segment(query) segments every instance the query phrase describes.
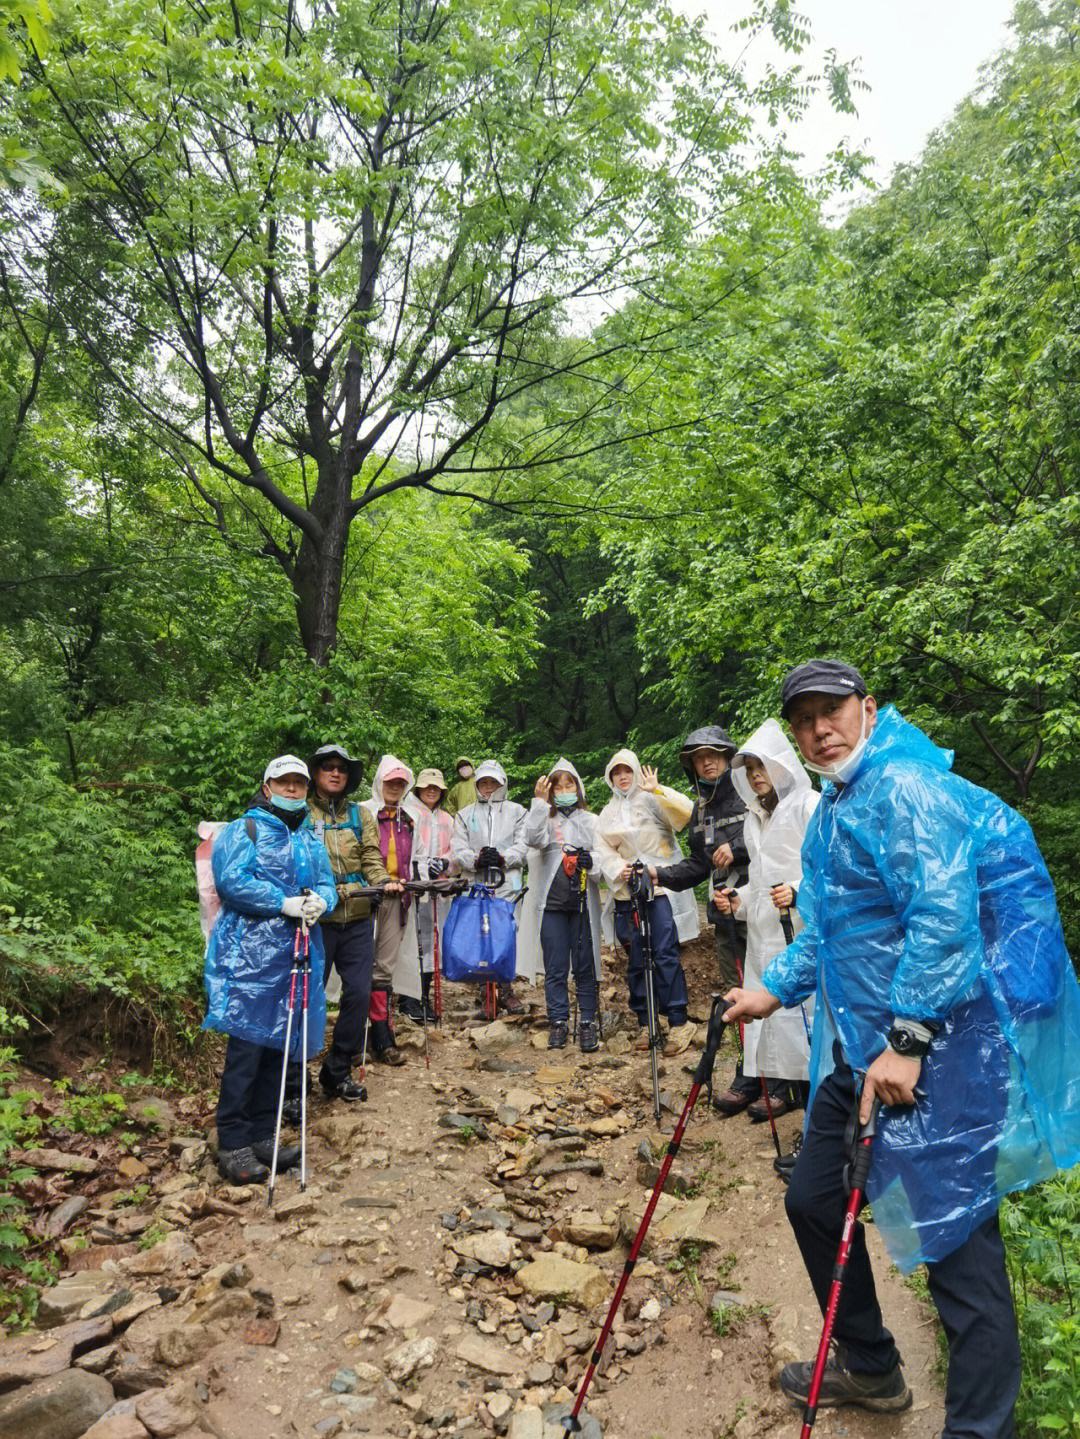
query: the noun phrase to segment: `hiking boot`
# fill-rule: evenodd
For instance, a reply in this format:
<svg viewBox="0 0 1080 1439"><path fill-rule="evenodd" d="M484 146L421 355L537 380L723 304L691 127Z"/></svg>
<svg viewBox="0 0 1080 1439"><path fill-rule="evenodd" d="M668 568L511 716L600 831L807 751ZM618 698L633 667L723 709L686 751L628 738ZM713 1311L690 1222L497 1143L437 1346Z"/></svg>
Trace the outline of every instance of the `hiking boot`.
<svg viewBox="0 0 1080 1439"><path fill-rule="evenodd" d="M343 1080L337 1081L324 1070L320 1074L319 1078L320 1086L328 1099L340 1099L347 1102L367 1101L366 1087L352 1077L347 1075Z"/></svg>
<svg viewBox="0 0 1080 1439"><path fill-rule="evenodd" d="M417 1023L423 1025L425 1018L425 1010L421 1001L407 996L399 997L397 1008L399 1014Z"/></svg>
<svg viewBox="0 0 1080 1439"><path fill-rule="evenodd" d="M287 1145L281 1144L278 1149L277 1172L283 1173L299 1165L301 1158L301 1150L299 1145ZM269 1169L272 1164L274 1144L272 1137L263 1141L253 1143L251 1149L256 1158Z"/></svg>
<svg viewBox="0 0 1080 1439"><path fill-rule="evenodd" d="M564 1049L568 1041L569 1028L567 1021L554 1021L550 1024L547 1049Z"/></svg>
<svg viewBox="0 0 1080 1439"><path fill-rule="evenodd" d="M633 1052L648 1053L650 1046L648 1026L643 1025L639 1028L637 1036L633 1043Z"/></svg>
<svg viewBox="0 0 1080 1439"><path fill-rule="evenodd" d="M802 1146L802 1134L798 1133L795 1138L791 1151L787 1154L776 1157L773 1161L774 1169L785 1183L789 1183Z"/></svg>
<svg viewBox="0 0 1080 1439"><path fill-rule="evenodd" d="M239 1185L261 1184L269 1178L269 1169L256 1155L252 1146L244 1146L237 1150L218 1150L217 1162L220 1175L230 1184Z"/></svg>
<svg viewBox="0 0 1080 1439"><path fill-rule="evenodd" d="M712 1101L712 1107L723 1117L733 1117L749 1107L753 1100L753 1093L731 1087L723 1093L714 1097Z"/></svg>
<svg viewBox="0 0 1080 1439"><path fill-rule="evenodd" d="M669 1024L668 1036L662 1052L665 1058L673 1058L684 1052L688 1048L694 1037L696 1031L694 1025L685 1020L680 1023Z"/></svg>
<svg viewBox="0 0 1080 1439"><path fill-rule="evenodd" d="M792 1111L797 1107L793 1101L790 1089L785 1089L776 1093L770 1089L769 1094L772 1115L774 1119ZM768 1120L768 1110L763 1095L747 1106L748 1117L755 1123L760 1123Z"/></svg>
<svg viewBox="0 0 1080 1439"><path fill-rule="evenodd" d="M292 1127L300 1127L302 1116L300 1098L286 1100L282 1112L283 1123Z"/></svg>
<svg viewBox="0 0 1080 1439"><path fill-rule="evenodd" d="M596 1051L599 1047L599 1036L598 1027L595 1021L581 1019L579 1023L578 1039L581 1052L588 1053Z"/></svg>
<svg viewBox="0 0 1080 1439"><path fill-rule="evenodd" d="M830 1354L824 1372L818 1407L837 1407L843 1405L855 1405L877 1412L898 1412L911 1407L912 1395L899 1365L882 1375L854 1373L844 1367L835 1354ZM781 1372L779 1383L784 1394L797 1405L804 1406L807 1402L814 1365L813 1360L787 1364Z"/></svg>
<svg viewBox="0 0 1080 1439"><path fill-rule="evenodd" d="M504 987L500 984L498 992L498 999L497 1010L512 1015L525 1014L525 1006L509 986Z"/></svg>
<svg viewBox="0 0 1080 1439"><path fill-rule="evenodd" d="M373 1057L377 1062L394 1067L400 1067L406 1063L406 1056L394 1043L385 1048L374 1052Z"/></svg>

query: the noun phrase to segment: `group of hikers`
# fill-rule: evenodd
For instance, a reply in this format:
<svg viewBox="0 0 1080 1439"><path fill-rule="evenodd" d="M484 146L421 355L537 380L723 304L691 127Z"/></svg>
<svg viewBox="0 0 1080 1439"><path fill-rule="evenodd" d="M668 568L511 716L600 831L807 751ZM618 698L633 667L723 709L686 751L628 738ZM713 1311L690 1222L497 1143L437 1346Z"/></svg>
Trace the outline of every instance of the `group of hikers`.
<svg viewBox="0 0 1080 1439"><path fill-rule="evenodd" d="M452 788L438 769L413 770L391 754L379 761L369 800L355 801L361 766L338 741L271 761L246 815L224 827L213 847L213 873L222 908L206 948L207 1026L229 1035L217 1112L219 1170L236 1184L267 1179L283 1072L289 981L301 936L312 962L309 1039L288 1080L291 1102L307 1081L306 1062L325 1049L325 978L340 977L338 1012L317 1080L330 1099L366 1098L355 1068L361 1057L399 1066L392 1008L426 1022L448 879L480 885L519 904L517 976L543 979L550 1048L570 1042L569 976L574 975L581 1051L597 1049L603 881L615 936L627 954L628 1004L640 1025L635 1050L650 1050L648 979L667 1027L663 1053L679 1055L694 1041L679 945L699 932L695 887L704 884L729 1020L746 1026L740 1065L714 1107L723 1116L807 1106L801 1150L786 1166L788 1215L816 1295L824 1311L845 1210L844 1171L852 1134L882 1104L867 1195L893 1260L906 1271L923 1262L950 1349L944 1439L1011 1439L1020 1355L997 1211L1003 1196L1080 1160L1080 993L1065 946L1051 881L1028 824L997 797L951 773L952 756L870 693L857 668L821 658L796 667L784 680L777 719L768 719L740 746L717 724L692 731L679 751L694 797L665 786L625 748L604 769L611 797L598 814L589 809L578 769L563 757L537 780L529 809L508 798L504 768L459 758ZM912 1403L898 1351L880 1313L862 1227L857 1224L819 1403L899 1412ZM788 1364L779 1380L784 1393L805 1404L813 1364ZM523 1007L511 983L500 985L498 1004L512 1014ZM296 1145L278 1149L279 1170L299 1162ZM688 854L676 838L688 826Z"/></svg>

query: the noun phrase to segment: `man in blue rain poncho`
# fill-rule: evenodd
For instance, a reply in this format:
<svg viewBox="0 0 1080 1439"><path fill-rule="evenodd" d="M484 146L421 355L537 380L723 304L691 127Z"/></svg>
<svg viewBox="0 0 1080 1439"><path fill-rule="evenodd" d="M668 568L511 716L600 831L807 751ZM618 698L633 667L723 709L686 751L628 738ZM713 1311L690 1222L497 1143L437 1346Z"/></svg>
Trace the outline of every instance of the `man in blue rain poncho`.
<svg viewBox="0 0 1080 1439"><path fill-rule="evenodd" d="M317 920L338 899L325 846L305 825L309 771L303 761L289 754L272 760L265 770L262 789L243 817L226 825L213 844L212 867L221 909L208 941L204 973L209 1009L203 1026L229 1035L217 1109L218 1163L221 1175L234 1184L258 1183L268 1178L282 1069L291 971L298 925L310 926L309 1053L301 1057L298 1023L290 1049L296 1063L323 1049L326 1014L323 981L323 944ZM278 1153L279 1170L299 1163L299 1148L287 1145Z"/></svg>
<svg viewBox="0 0 1080 1439"><path fill-rule="evenodd" d="M758 1019L817 995L811 1072L815 1086L802 1147L787 1198L788 1215L819 1302L824 1309L844 1213L845 1133L856 1102L858 1073L865 1073L859 1113L865 1121L875 1095L883 1104L867 1189L875 1219L893 1260L906 1272L922 1261L950 1348L944 1439L1014 1439L1013 1409L1020 1381L1019 1345L997 1214L1001 1198L1080 1160L1080 992L1066 951L1052 885L1028 823L998 798L951 773L951 757L890 707L879 711L857 670L837 661L816 659L793 670L784 681L782 709L808 767L828 781L806 835L798 907L806 928L766 969L761 991L733 990L730 1018ZM820 1402L896 1412L912 1403L898 1352L882 1318L861 1225L857 1226ZM790 1399L805 1403L813 1364L788 1364L779 1382Z"/></svg>

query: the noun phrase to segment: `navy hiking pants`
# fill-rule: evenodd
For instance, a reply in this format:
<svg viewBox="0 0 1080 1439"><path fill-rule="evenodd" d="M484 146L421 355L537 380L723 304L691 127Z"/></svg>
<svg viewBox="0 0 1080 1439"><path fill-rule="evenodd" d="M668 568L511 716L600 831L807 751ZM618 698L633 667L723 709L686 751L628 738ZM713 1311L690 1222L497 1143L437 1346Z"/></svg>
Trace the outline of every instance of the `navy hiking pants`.
<svg viewBox="0 0 1080 1439"><path fill-rule="evenodd" d="M946 1391L946 1424L940 1439L1015 1439L1013 1411L1020 1384L1021 1364L1017 1328L997 1214L992 1215L946 1258L927 1267L929 1289L949 1344L949 1367ZM846 1130L854 1107L856 1088L852 1070L843 1062L819 1086L812 1105L805 1136L786 1197L787 1213L820 1306L825 1309L847 1200L843 1179L847 1152ZM853 1373L882 1374L892 1369L901 1358L882 1318L862 1225L857 1223L836 1322L835 1339L844 1352L844 1363Z"/></svg>
<svg viewBox="0 0 1080 1439"><path fill-rule="evenodd" d="M668 1019L670 1025L682 1025L687 1019L688 991L679 953L678 935L670 902L666 895L660 895L649 901L647 906L651 924L651 936L657 1009L659 1015ZM615 932L620 943L630 956L627 973L631 1007L643 1027L647 1024L647 1012L644 950L641 935L634 923L631 900L615 903Z"/></svg>

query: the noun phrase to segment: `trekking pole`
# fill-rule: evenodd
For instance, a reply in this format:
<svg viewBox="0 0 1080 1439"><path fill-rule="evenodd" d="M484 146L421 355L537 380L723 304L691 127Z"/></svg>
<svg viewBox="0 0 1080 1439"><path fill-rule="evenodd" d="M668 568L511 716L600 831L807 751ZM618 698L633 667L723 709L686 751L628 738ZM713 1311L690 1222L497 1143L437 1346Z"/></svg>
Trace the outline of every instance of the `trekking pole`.
<svg viewBox="0 0 1080 1439"><path fill-rule="evenodd" d="M299 1188L301 1192L306 1191L307 1181L307 1084L308 1028L310 976L310 952L308 923L302 920L301 927L303 938L303 959L301 975L302 987L301 1030L301 1156Z"/></svg>
<svg viewBox="0 0 1080 1439"><path fill-rule="evenodd" d="M648 887L647 874L644 864L639 861L633 865L629 884L633 906L633 923L639 933L644 964L647 1020L654 1114L657 1125L661 1123L661 1107L657 1051L661 1040L656 1003L650 916L648 912Z"/></svg>
<svg viewBox="0 0 1080 1439"><path fill-rule="evenodd" d="M856 1225L861 1208L871 1162L871 1151L879 1116L880 1100L875 1096L867 1123L860 1128L848 1174L849 1196L824 1316L823 1328L808 1393L800 1439L809 1439L815 1422L818 1403Z"/></svg>
<svg viewBox="0 0 1080 1439"><path fill-rule="evenodd" d="M604 1347L610 1336L616 1315L671 1168L678 1153L691 1115L701 1091L705 1087L711 1099L713 1071L724 1028L728 1005L719 994L713 996L705 1045L695 1070L690 1090L669 1143L650 1197L644 1212L587 1368L582 1378L572 1410L561 1422L567 1433L580 1433L582 1428L579 1417L590 1385L602 1358Z"/></svg>
<svg viewBox="0 0 1080 1439"><path fill-rule="evenodd" d="M786 946L790 946L794 941L794 933L790 908L784 907L779 909L779 920L783 933ZM778 881L769 888L773 890L782 886L785 881Z"/></svg>
<svg viewBox="0 0 1080 1439"><path fill-rule="evenodd" d="M485 982L485 1017L494 1023L498 1014L498 989L497 982L489 980ZM505 880L505 872L497 867L491 866L484 870L485 876L484 884L494 898L497 890Z"/></svg>
<svg viewBox="0 0 1080 1439"><path fill-rule="evenodd" d="M777 1158L782 1158L782 1148L775 1122L772 1106L772 1102L766 1078L759 1068L759 1080L766 1113ZM736 949L734 953L734 960L740 987L744 984L744 972ZM739 1037L740 1047L745 1057L744 1028L740 1021L739 1030ZM735 923L733 912L731 918L733 928ZM724 892L730 896L734 891L729 890Z"/></svg>
<svg viewBox="0 0 1080 1439"><path fill-rule="evenodd" d="M277 1176L277 1169L284 1110L292 1032L295 1013L297 986L301 968L301 934L302 922L298 922L294 941L293 958L290 974L289 995L280 1088L267 1197L268 1208L272 1207ZM301 1075L301 1091L306 1090L306 1075Z"/></svg>
<svg viewBox="0 0 1080 1439"><path fill-rule="evenodd" d="M424 992L424 957L420 910L420 898L418 894L414 902L420 984L420 1002L423 1031L425 1068L430 1071L430 1060L427 1017L427 1007ZM436 899L432 898L432 908L438 903Z"/></svg>
<svg viewBox="0 0 1080 1439"><path fill-rule="evenodd" d="M438 908L439 897L436 893L432 899L433 953L433 972L432 989L435 1020L436 1026L441 1029L443 1013L441 982L441 967Z"/></svg>

